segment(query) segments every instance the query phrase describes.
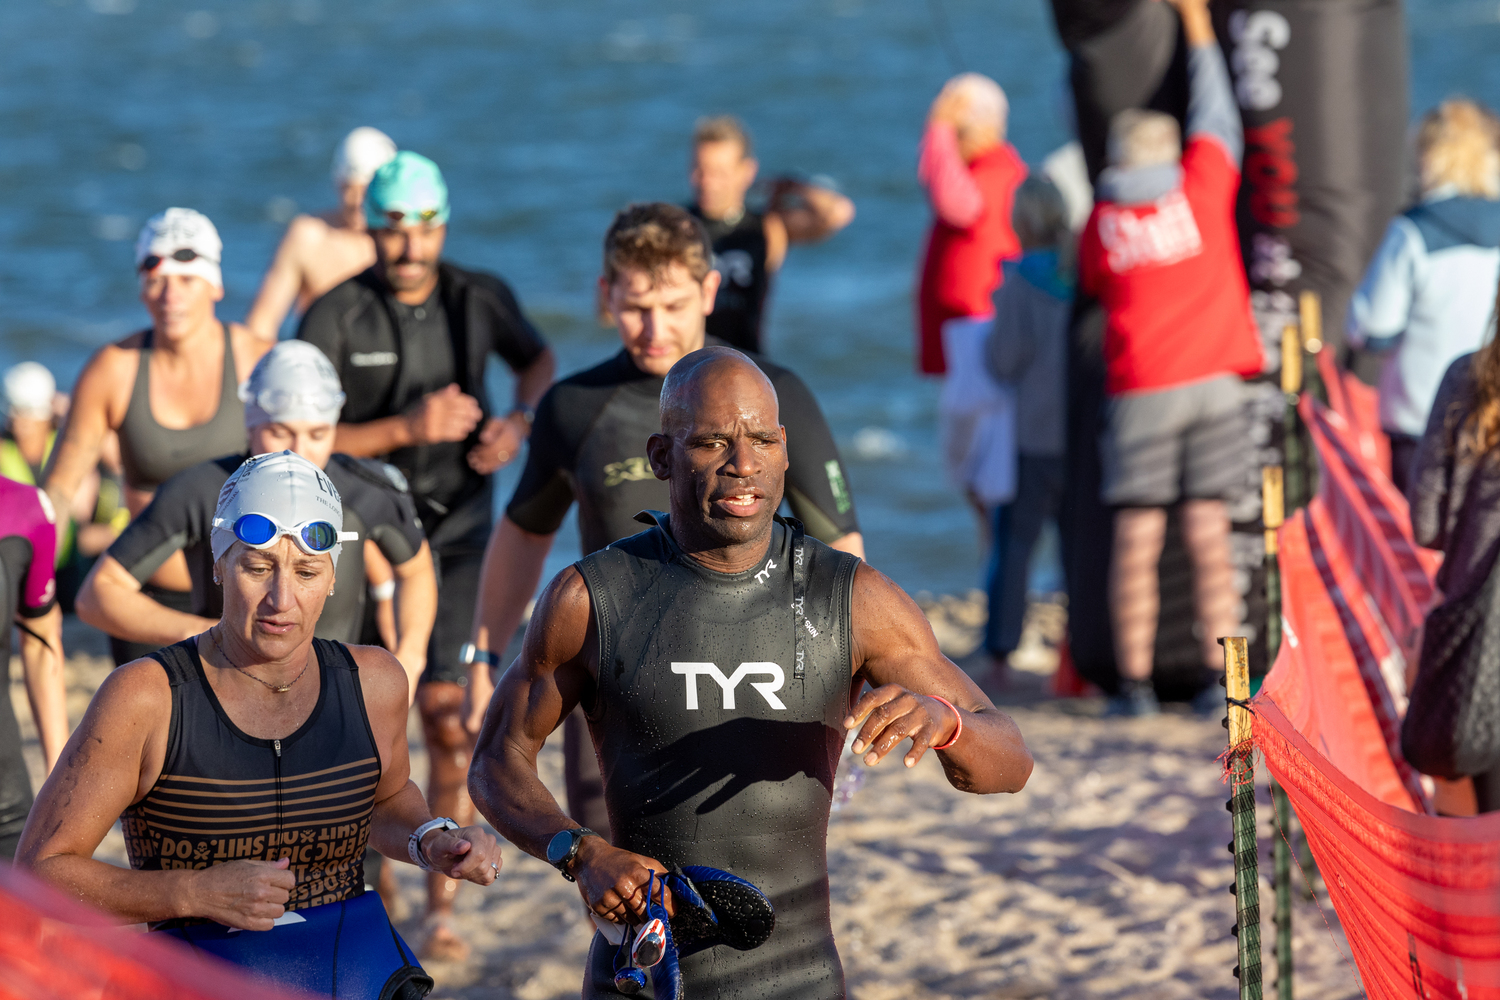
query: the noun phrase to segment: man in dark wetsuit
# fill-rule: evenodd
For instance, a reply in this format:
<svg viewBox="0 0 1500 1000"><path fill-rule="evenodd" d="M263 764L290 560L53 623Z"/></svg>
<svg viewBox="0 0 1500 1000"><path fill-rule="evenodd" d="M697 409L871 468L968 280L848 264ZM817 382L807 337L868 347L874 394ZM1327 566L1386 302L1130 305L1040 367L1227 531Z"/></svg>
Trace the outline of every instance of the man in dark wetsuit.
<svg viewBox="0 0 1500 1000"><path fill-rule="evenodd" d="M617 215L606 236L600 293L623 340L623 349L606 362L558 382L540 404L523 477L488 548L476 614L473 656L479 661L470 678L470 727L477 730L493 685L486 662L501 666L495 654L506 648L538 586L547 552L572 502L578 501L581 542L585 555L638 531L637 511L667 506L666 488L651 473L644 445L660 426L659 403L662 379L674 363L705 345L704 315L712 316L719 279L701 227L681 208L660 203L631 206ZM788 501L811 535L842 550L863 557L863 545L848 484L833 437L813 396L795 373L755 357L776 388L789 437ZM565 762L570 812L578 821L607 832L597 760L587 748L584 718L577 712L567 720Z"/></svg>
<svg viewBox="0 0 1500 1000"><path fill-rule="evenodd" d="M715 268L722 276L713 312L708 319L708 334L745 351L762 351L763 314L772 276L781 268L790 244L819 242L847 226L856 215L853 201L830 188L786 177L774 180L769 204L763 212L748 211L745 199L754 183L758 169L748 132L735 117L722 116L700 120L695 130L690 177L696 200L688 209L703 222L712 243Z"/></svg>
<svg viewBox="0 0 1500 1000"><path fill-rule="evenodd" d="M662 390L661 431L649 440L652 474L669 483L670 515L645 514L654 527L585 558L555 577L538 602L520 657L503 677L486 717L469 785L480 810L509 841L539 858L551 853L593 913L608 921L641 923L648 873L691 864L722 868L760 887L776 909L775 930L760 948L745 953L718 946L683 960L682 977L689 996L833 1000L846 994L830 923L826 833L835 768L846 731L858 729L853 747L872 767L908 738L908 768L934 747L953 787L980 794L1021 789L1032 764L1017 727L940 650L923 614L905 593L868 565L804 536L798 525L775 517L788 461L774 387L746 357L726 348L707 348L675 364ZM615 843L579 832L537 777L536 758L547 736L575 705L584 705L601 760ZM612 948L597 934L583 988L585 998L613 995ZM866 681L873 688L851 706L851 693Z"/></svg>
<svg viewBox="0 0 1500 1000"><path fill-rule="evenodd" d="M377 171L366 192L365 209L378 260L372 268L341 284L310 306L297 336L321 348L335 366L348 396L338 429L337 449L353 456L385 458L408 480L429 540L439 583L439 604L417 699L430 756L428 791L430 809L466 822L471 810L463 785L474 740L463 719L465 673L459 650L469 637L480 566L492 519L492 473L518 456L530 429L535 407L553 379L554 355L524 314L509 287L500 278L440 262L449 214L447 187L435 163L405 150ZM429 877L428 927L423 957L461 960L468 949L446 926L458 883L434 874ZM502 417L490 413L484 381L486 362L493 353L516 373L515 407Z"/></svg>
<svg viewBox="0 0 1500 1000"><path fill-rule="evenodd" d="M44 491L0 476L0 614L0 663L10 664L11 622L15 623L21 636L20 654L28 697L31 702L47 773L51 772L59 759L69 735L64 682L61 631L62 614L57 605L53 560L58 538L53 507ZM23 755L21 733L10 701L0 708L0 859L7 863L14 855L33 800L28 767Z"/></svg>

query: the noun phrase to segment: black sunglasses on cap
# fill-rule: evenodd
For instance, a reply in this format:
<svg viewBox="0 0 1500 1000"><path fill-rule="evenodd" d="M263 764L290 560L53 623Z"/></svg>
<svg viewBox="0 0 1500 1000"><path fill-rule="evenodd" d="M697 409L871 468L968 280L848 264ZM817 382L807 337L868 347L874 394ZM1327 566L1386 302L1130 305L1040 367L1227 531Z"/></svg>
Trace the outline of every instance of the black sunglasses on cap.
<svg viewBox="0 0 1500 1000"><path fill-rule="evenodd" d="M203 255L190 248L181 248L168 255L173 260L185 263L196 259ZM146 272L153 271L167 258L160 255L152 254L145 257L141 262L139 270Z"/></svg>

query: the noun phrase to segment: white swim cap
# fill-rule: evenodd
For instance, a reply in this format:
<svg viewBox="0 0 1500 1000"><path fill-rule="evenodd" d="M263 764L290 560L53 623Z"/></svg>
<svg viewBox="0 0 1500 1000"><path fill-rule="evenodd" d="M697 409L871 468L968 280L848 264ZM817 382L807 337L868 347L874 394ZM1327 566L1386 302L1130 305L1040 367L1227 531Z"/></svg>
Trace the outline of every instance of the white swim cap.
<svg viewBox="0 0 1500 1000"><path fill-rule="evenodd" d="M397 150L396 144L386 134L372 127L362 126L351 131L344 139L336 151L332 166L332 180L337 187L349 183L368 184L377 170L396 156Z"/></svg>
<svg viewBox="0 0 1500 1000"><path fill-rule="evenodd" d="M274 522L277 530L269 536L271 541L279 540L280 534L289 534L299 541L296 530L312 522L327 522L332 525L332 544L328 552L336 569L342 542L357 540L357 533L343 531L342 502L336 487L322 469L290 450L253 457L245 461L226 482L219 495L212 526L211 543L213 557L216 562L238 539L234 527L245 515L259 515Z"/></svg>
<svg viewBox="0 0 1500 1000"><path fill-rule="evenodd" d="M248 378L239 388L239 397L245 405L245 425L251 428L266 423L302 420L333 425L337 423L346 397L335 369L319 348L305 341L289 340L279 342L258 362Z"/></svg>
<svg viewBox="0 0 1500 1000"><path fill-rule="evenodd" d="M4 388L10 414L37 419L51 419L54 415L53 404L56 393L56 385L54 377L46 367L34 361L24 361L10 368L4 375Z"/></svg>
<svg viewBox="0 0 1500 1000"><path fill-rule="evenodd" d="M223 242L212 222L204 215L191 209L174 207L150 219L143 228L137 241L135 259L138 270L164 274L196 275L223 289L220 265Z"/></svg>

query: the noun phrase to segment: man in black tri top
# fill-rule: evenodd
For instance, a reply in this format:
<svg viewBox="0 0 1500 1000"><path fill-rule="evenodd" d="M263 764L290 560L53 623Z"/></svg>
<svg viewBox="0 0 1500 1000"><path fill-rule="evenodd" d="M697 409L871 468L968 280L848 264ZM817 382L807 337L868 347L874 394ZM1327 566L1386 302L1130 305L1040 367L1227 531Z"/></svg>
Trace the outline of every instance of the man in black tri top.
<svg viewBox="0 0 1500 1000"><path fill-rule="evenodd" d="M331 360L348 395L338 429L338 450L360 457L383 457L407 478L430 543L439 583L439 604L417 700L429 753L429 808L466 822L472 809L463 788L474 739L463 720L465 672L458 655L470 632L481 562L492 519L492 472L519 456L537 405L555 373L553 355L503 280L489 274L462 269L441 260L449 215L448 192L441 173L432 160L404 150L377 171L365 194L365 212L376 250L376 265L332 289L309 308L297 336L319 347ZM458 884L437 874L430 876L424 957L453 960L465 958L468 949L447 926ZM515 406L504 416L490 415L483 377L489 356L497 355L516 373Z"/></svg>
<svg viewBox="0 0 1500 1000"><path fill-rule="evenodd" d="M335 427L344 397L336 372L316 346L300 341L282 341L258 362L243 390L249 451L199 463L171 478L98 561L80 592L77 609L84 622L127 640L162 647L200 633L223 612L223 594L213 572L210 542L213 512L223 483L253 454L291 450L324 469L342 495L347 525L376 546L394 568L399 612L396 656L407 672L413 690L422 673L437 602L437 590L430 551L410 495L399 472L384 463L334 453ZM337 568L337 585L325 605L315 635L352 644L359 642L366 594L362 544L349 546ZM159 565L179 551L185 553L192 583L193 605L189 614L156 603L142 587Z"/></svg>
<svg viewBox="0 0 1500 1000"><path fill-rule="evenodd" d="M775 517L789 463L773 385L757 367L731 348L710 348L685 357L669 373L662 392L661 429L648 443L652 475L669 483L670 514L645 513L648 530L586 557L554 578L539 601L519 658L504 676L485 720L469 785L480 810L508 840L576 879L586 906L605 921L641 923L649 874L688 864L728 870L762 888L776 909L775 930L760 948L745 953L718 946L682 960L688 995L829 1000L846 995L830 924L826 834L835 769L846 731L858 729L853 747L872 767L907 739L906 767L934 748L953 787L974 793L1017 792L1030 775L1031 758L1015 725L941 651L921 611L903 591L868 565L804 536L798 524ZM579 828L559 808L537 776L536 757L547 736L575 705L583 705L601 761L614 845ZM612 947L596 934L583 989L586 998L613 994ZM851 705L852 694L866 681L874 688Z"/></svg>
<svg viewBox="0 0 1500 1000"><path fill-rule="evenodd" d="M764 212L749 211L745 202L758 170L749 134L741 122L730 115L701 119L695 128L689 180L696 198L689 210L703 222L713 246L715 268L722 276L713 312L708 319L708 334L744 351L761 351L763 315L772 276L781 268L790 244L818 242L840 231L854 219L855 207L849 198L829 188L784 176L772 182L770 200Z"/></svg>
<svg viewBox="0 0 1500 1000"><path fill-rule="evenodd" d="M666 506L666 487L652 475L644 445L660 426L659 399L663 378L674 363L705 345L705 316L711 316L720 275L711 269L711 255L702 228L686 211L666 203L633 205L618 214L605 237L600 291L623 341L623 349L606 362L562 380L547 393L538 410L525 471L487 550L475 622L475 667L470 679L470 726L477 730L492 686L485 662L500 665L494 654L505 649L537 587L552 540L573 501L578 501L582 549L587 554L638 531L637 511ZM783 423L789 428L787 495L791 508L815 538L862 557L863 545L852 499L834 439L812 394L794 372L755 357L779 393ZM569 718L565 738L565 765L570 813L581 822L607 831L596 760L588 751L581 713Z"/></svg>

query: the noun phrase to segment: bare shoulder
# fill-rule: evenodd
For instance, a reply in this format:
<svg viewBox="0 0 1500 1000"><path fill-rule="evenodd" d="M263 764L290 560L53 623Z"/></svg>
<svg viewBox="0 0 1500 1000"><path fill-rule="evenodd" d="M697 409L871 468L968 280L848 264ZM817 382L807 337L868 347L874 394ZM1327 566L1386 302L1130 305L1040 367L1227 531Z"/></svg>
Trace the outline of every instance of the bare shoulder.
<svg viewBox="0 0 1500 1000"><path fill-rule="evenodd" d="M592 599L587 584L576 566L569 566L552 579L539 599L525 635L524 644L525 658L535 664L548 664L556 666L574 659L586 648L587 637L593 633Z"/></svg>
<svg viewBox="0 0 1500 1000"><path fill-rule="evenodd" d="M856 673L867 660L881 656L908 655L939 655L936 637L924 612L906 592L886 576L862 561L856 569L852 599L853 664Z"/></svg>
<svg viewBox="0 0 1500 1000"><path fill-rule="evenodd" d="M403 667L392 653L381 647L369 645L351 645L346 647L358 667L360 686L365 696L367 707L390 704L397 705L404 715L408 703L408 691L409 679Z"/></svg>
<svg viewBox="0 0 1500 1000"><path fill-rule="evenodd" d="M888 577L865 561L861 560L856 569L853 588L853 609L857 625L860 618L872 615L899 613L903 615L915 615L925 620L925 616L914 600L898 585Z"/></svg>
<svg viewBox="0 0 1500 1000"><path fill-rule="evenodd" d="M288 246L299 248L314 248L325 239L332 228L329 222L319 216L304 214L294 217L288 226L283 238L283 243Z"/></svg>
<svg viewBox="0 0 1500 1000"><path fill-rule="evenodd" d="M147 730L166 725L170 719L172 707L171 683L161 663L149 658L141 658L119 666L108 675L93 697L80 727L122 729L144 726Z"/></svg>

